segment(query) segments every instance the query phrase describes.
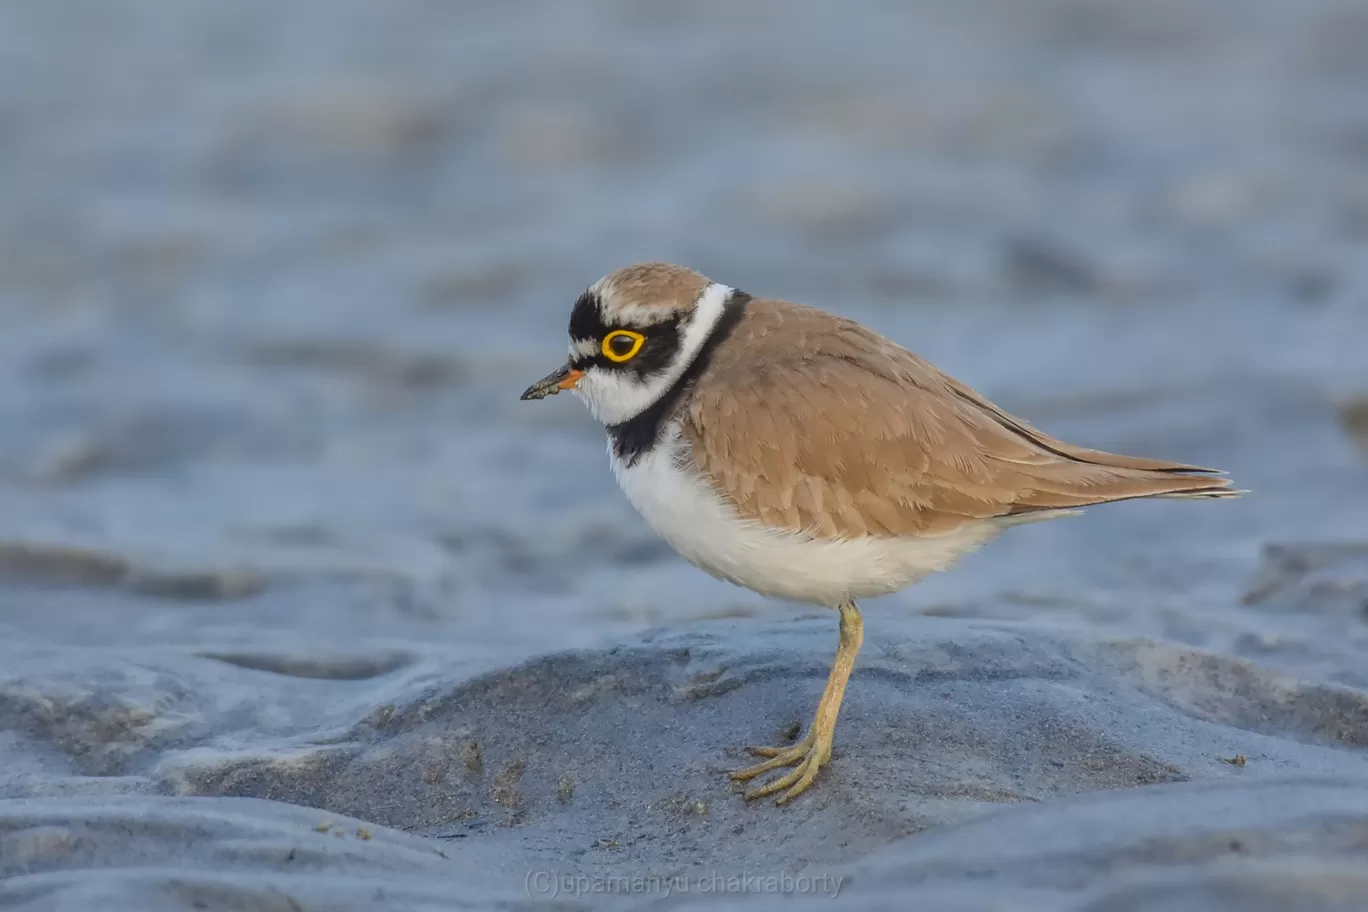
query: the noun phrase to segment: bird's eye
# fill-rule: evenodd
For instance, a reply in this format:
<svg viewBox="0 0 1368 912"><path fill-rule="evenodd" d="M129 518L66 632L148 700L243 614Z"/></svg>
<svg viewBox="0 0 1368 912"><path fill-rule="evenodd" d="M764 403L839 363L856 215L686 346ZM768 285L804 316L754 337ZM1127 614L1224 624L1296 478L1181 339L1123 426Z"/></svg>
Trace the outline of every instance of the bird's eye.
<svg viewBox="0 0 1368 912"><path fill-rule="evenodd" d="M601 348L602 352L610 361L622 363L637 355L645 341L645 337L639 333L627 330L616 330L607 334L603 339Z"/></svg>

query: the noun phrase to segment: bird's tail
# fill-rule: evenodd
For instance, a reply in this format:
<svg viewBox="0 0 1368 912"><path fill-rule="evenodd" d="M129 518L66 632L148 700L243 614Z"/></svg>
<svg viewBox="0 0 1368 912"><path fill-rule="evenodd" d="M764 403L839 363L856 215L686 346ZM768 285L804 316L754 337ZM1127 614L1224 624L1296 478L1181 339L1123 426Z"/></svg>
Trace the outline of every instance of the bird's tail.
<svg viewBox="0 0 1368 912"><path fill-rule="evenodd" d="M1064 509L1138 498L1227 498L1246 493L1233 487L1232 482L1217 470L1167 461L1125 456L1070 446L1059 450L1059 460L1032 467L1032 487L1017 499L1012 513Z"/></svg>

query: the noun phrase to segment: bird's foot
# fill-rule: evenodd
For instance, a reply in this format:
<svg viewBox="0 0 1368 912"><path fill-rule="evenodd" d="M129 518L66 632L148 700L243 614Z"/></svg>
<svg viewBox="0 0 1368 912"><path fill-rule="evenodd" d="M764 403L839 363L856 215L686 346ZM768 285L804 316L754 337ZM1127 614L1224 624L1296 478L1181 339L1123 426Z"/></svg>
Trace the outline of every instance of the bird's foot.
<svg viewBox="0 0 1368 912"><path fill-rule="evenodd" d="M745 792L744 799L751 800L784 791L775 803L784 805L803 792L811 785L820 769L830 757L832 741L830 736L818 738L811 729L801 742L785 747L751 747L749 752L768 759L758 764L730 773L730 778L737 781L748 781L766 772L784 767L793 766L792 770L783 776Z"/></svg>

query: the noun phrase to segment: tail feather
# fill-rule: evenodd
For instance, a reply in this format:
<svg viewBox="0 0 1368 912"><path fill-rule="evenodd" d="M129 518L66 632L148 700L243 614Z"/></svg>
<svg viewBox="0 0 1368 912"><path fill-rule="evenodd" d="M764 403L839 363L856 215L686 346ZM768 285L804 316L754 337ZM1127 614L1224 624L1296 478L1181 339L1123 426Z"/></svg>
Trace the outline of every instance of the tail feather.
<svg viewBox="0 0 1368 912"><path fill-rule="evenodd" d="M1227 474L1222 470L1144 457L1129 456L1065 444L1057 447L1060 454L1071 460L1096 465L1173 475L1222 476Z"/></svg>
<svg viewBox="0 0 1368 912"><path fill-rule="evenodd" d="M1013 416L950 376L940 375L947 388L965 402L993 420L999 430L1006 429L1021 446L1006 453L1004 446L984 447L1003 463L1008 465L1016 487L1021 491L1007 515L1021 515L1021 521L1029 521L1031 515L1135 498L1231 498L1247 492L1235 489L1221 470L1163 460L1122 455L1068 444Z"/></svg>
<svg viewBox="0 0 1368 912"><path fill-rule="evenodd" d="M1155 464L1160 468L1138 468L1115 464L1131 457L1113 457L1114 461L1107 463L1090 459L1067 459L1034 468L1029 488L1017 500L1010 512L1017 513L1070 508L1138 498L1220 498L1237 496L1243 492L1234 488L1229 479L1205 473L1209 471L1156 460L1134 460ZM1114 456L1096 451L1080 451L1089 455Z"/></svg>

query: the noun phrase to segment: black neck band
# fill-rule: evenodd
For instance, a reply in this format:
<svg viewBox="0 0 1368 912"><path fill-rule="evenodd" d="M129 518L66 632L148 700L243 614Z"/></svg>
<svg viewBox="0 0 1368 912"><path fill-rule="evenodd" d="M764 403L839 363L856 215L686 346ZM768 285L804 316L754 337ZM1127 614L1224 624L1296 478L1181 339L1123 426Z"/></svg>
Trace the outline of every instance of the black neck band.
<svg viewBox="0 0 1368 912"><path fill-rule="evenodd" d="M744 315L751 296L739 290L733 290L711 332L691 362L677 380L652 404L640 413L624 422L608 426L607 430L616 456L627 466L633 465L657 444L668 421L673 417L682 401L707 366L715 349L730 336Z"/></svg>

